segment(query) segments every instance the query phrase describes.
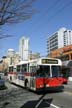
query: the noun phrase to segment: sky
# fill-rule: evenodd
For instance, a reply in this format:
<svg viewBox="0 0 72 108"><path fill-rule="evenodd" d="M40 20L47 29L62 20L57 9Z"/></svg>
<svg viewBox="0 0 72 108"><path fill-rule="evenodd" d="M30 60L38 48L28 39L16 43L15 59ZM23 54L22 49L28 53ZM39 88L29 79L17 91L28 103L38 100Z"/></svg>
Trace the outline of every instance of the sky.
<svg viewBox="0 0 72 108"><path fill-rule="evenodd" d="M12 24L7 24L3 25L3 28L2 26L0 32L4 34L12 35L14 37L5 38L1 39L0 42L0 58L5 55L7 54L7 50L10 49L14 49L17 53L19 50L19 40L22 36L26 37L30 39L30 43L29 50L33 52L34 53L38 52L39 54L40 52L41 56L46 56L47 54L47 40L50 35L57 31L61 28L64 27L71 30L72 28L72 0L35 0L37 1L33 4L33 8L37 9L37 13L33 15L31 19L20 22L22 23Z"/></svg>

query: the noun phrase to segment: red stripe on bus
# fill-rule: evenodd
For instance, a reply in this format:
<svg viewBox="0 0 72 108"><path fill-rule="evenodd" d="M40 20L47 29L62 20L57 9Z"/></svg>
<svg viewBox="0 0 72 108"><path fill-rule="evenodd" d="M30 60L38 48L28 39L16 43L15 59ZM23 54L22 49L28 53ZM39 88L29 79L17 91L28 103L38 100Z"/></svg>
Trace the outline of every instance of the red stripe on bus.
<svg viewBox="0 0 72 108"><path fill-rule="evenodd" d="M17 74L17 72L10 72L7 74Z"/></svg>
<svg viewBox="0 0 72 108"><path fill-rule="evenodd" d="M26 76L36 76L36 74L34 73L30 73L28 72L23 74Z"/></svg>
<svg viewBox="0 0 72 108"><path fill-rule="evenodd" d="M36 76L36 74L32 72L32 73L27 72L22 74L23 73L11 72L7 73L10 74L21 74L25 76Z"/></svg>
<svg viewBox="0 0 72 108"><path fill-rule="evenodd" d="M61 86L63 82L63 79L61 78L37 78L36 81L36 88L51 87L54 87Z"/></svg>
<svg viewBox="0 0 72 108"><path fill-rule="evenodd" d="M36 86L37 90L39 88L44 88L44 82L45 78L37 78L36 81Z"/></svg>

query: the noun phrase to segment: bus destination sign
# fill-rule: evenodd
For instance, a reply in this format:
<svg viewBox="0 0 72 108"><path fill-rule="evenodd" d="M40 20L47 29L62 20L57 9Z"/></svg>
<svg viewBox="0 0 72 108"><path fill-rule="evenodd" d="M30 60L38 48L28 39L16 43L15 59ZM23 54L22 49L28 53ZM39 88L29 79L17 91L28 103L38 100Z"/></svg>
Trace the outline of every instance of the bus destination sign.
<svg viewBox="0 0 72 108"><path fill-rule="evenodd" d="M42 59L42 64L58 64L58 60L50 59Z"/></svg>

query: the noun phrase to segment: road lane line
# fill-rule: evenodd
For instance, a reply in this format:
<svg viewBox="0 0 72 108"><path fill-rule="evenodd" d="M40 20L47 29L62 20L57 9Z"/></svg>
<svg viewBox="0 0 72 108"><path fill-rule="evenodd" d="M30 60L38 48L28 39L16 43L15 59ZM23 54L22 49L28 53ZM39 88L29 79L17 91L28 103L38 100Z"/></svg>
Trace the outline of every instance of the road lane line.
<svg viewBox="0 0 72 108"><path fill-rule="evenodd" d="M43 101L43 97L37 104L35 107L35 108L39 108L38 107L41 103Z"/></svg>
<svg viewBox="0 0 72 108"><path fill-rule="evenodd" d="M53 104L49 104L53 107L56 108L62 108Z"/></svg>
<svg viewBox="0 0 72 108"><path fill-rule="evenodd" d="M46 103L54 108L62 108L58 106L57 105L51 104L46 101Z"/></svg>

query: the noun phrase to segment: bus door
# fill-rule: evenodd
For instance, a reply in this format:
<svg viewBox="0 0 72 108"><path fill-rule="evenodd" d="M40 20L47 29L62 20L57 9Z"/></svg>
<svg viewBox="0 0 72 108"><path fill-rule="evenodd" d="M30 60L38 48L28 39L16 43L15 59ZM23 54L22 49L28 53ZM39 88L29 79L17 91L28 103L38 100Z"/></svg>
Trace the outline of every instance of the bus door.
<svg viewBox="0 0 72 108"><path fill-rule="evenodd" d="M48 81L50 77L50 66L46 65L40 65L37 70L37 74L36 83L37 88L46 88L44 87L48 86Z"/></svg>
<svg viewBox="0 0 72 108"><path fill-rule="evenodd" d="M34 66L30 66L30 87L31 89L35 89L36 87L36 68L38 67Z"/></svg>
<svg viewBox="0 0 72 108"><path fill-rule="evenodd" d="M12 83L13 79L13 75L14 77L13 72L13 66L11 66L10 65L9 70L8 77L10 82L11 81Z"/></svg>
<svg viewBox="0 0 72 108"><path fill-rule="evenodd" d="M61 73L61 66L53 65L51 67L52 77L50 85L56 87L54 86L58 86L62 84L63 82L62 76Z"/></svg>

